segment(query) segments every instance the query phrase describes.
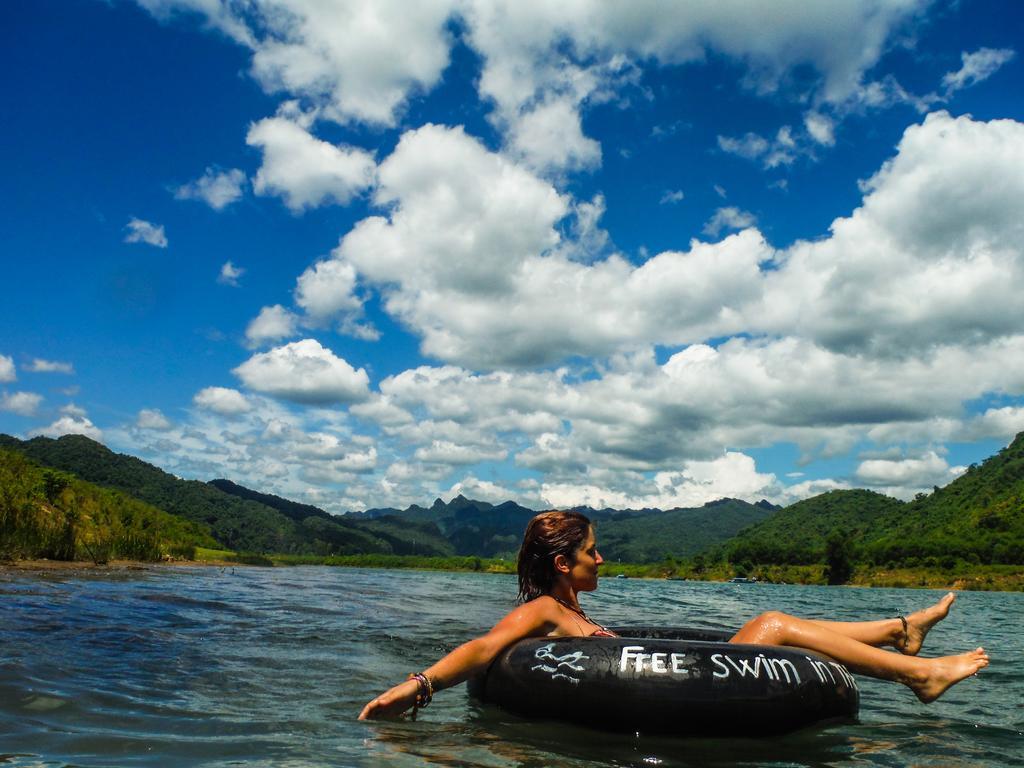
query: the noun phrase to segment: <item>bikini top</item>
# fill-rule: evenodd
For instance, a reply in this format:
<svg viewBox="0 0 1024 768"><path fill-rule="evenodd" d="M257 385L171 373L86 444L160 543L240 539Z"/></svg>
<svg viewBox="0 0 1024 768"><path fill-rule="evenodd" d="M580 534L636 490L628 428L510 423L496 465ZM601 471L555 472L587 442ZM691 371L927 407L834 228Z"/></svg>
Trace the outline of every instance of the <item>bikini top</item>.
<svg viewBox="0 0 1024 768"><path fill-rule="evenodd" d="M619 637L615 633L598 623L589 618L582 610L569 604L557 597L550 595L554 600L573 614L572 618L574 622L580 630L583 636L596 637L608 637L612 638ZM590 624L599 627L595 630L587 634L577 618L577 616L581 617Z"/></svg>

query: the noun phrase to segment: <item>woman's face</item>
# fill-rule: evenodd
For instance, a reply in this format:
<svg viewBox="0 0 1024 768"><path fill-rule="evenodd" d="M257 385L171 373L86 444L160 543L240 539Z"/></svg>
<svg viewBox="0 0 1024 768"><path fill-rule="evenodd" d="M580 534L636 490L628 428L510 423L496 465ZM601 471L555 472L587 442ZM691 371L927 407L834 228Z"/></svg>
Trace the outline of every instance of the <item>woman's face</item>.
<svg viewBox="0 0 1024 768"><path fill-rule="evenodd" d="M598 575L598 567L603 563L603 559L596 548L596 540L593 527L589 527L587 536L575 553L575 561L570 571L570 578L576 591L591 591L597 589Z"/></svg>

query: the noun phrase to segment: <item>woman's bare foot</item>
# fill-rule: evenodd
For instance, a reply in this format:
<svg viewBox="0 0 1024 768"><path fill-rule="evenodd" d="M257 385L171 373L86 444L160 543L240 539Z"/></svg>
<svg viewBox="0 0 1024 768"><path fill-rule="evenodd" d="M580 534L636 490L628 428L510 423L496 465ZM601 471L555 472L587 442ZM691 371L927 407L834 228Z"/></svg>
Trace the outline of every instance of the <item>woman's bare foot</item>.
<svg viewBox="0 0 1024 768"><path fill-rule="evenodd" d="M958 655L922 660L927 666L920 679L908 684L922 702L929 703L936 700L950 687L960 681L976 673L989 664L989 657L982 647L973 651Z"/></svg>
<svg viewBox="0 0 1024 768"><path fill-rule="evenodd" d="M952 605L956 598L956 594L949 592L934 605L910 614L907 618L906 638L900 637L895 646L900 652L906 655L917 655L921 648L926 636L932 627L947 616Z"/></svg>

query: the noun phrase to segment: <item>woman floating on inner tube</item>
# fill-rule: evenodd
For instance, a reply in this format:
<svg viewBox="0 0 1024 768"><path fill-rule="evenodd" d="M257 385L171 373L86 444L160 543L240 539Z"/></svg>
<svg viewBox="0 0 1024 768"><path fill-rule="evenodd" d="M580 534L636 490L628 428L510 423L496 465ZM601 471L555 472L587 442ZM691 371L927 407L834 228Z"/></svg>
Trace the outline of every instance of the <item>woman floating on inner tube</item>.
<svg viewBox="0 0 1024 768"><path fill-rule="evenodd" d="M485 634L458 647L423 672L414 675L368 702L358 719L393 717L413 707L426 706L435 691L454 686L485 670L502 650L519 640L532 637L595 636L615 637L613 633L587 616L578 604L578 593L596 590L601 557L597 550L594 530L587 517L575 512L552 511L539 514L529 522L518 558L519 596L522 603ZM825 654L858 673L907 685L923 703L934 701L951 686L987 666L990 659L982 647L960 655L921 659L917 655L929 630L947 615L955 597L951 592L935 604L905 617L862 622L842 622L807 620L774 611L764 613L745 624L729 641L735 643L794 646ZM881 646L892 646L897 652L883 650Z"/></svg>

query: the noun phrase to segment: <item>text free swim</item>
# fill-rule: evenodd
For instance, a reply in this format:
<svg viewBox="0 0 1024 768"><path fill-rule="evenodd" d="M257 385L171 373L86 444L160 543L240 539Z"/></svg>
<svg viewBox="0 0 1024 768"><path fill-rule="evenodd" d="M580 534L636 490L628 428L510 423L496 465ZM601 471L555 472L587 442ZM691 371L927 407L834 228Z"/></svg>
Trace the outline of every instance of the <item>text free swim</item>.
<svg viewBox="0 0 1024 768"><path fill-rule="evenodd" d="M762 653L752 659L744 658L737 660L725 653L714 653L709 658L716 668L712 675L716 678L728 678L734 673L741 677L760 678L762 673L768 680L799 684L801 680L795 665L790 660L769 657ZM650 671L657 674L687 674L695 659L691 654L672 652L646 652L644 646L624 646L621 650L619 668L620 672L625 672L632 666L636 672ZM853 678L841 664L823 662L804 656L823 683L826 675L835 683L837 678L851 687L857 687ZM837 674L833 674L830 667L834 668Z"/></svg>

